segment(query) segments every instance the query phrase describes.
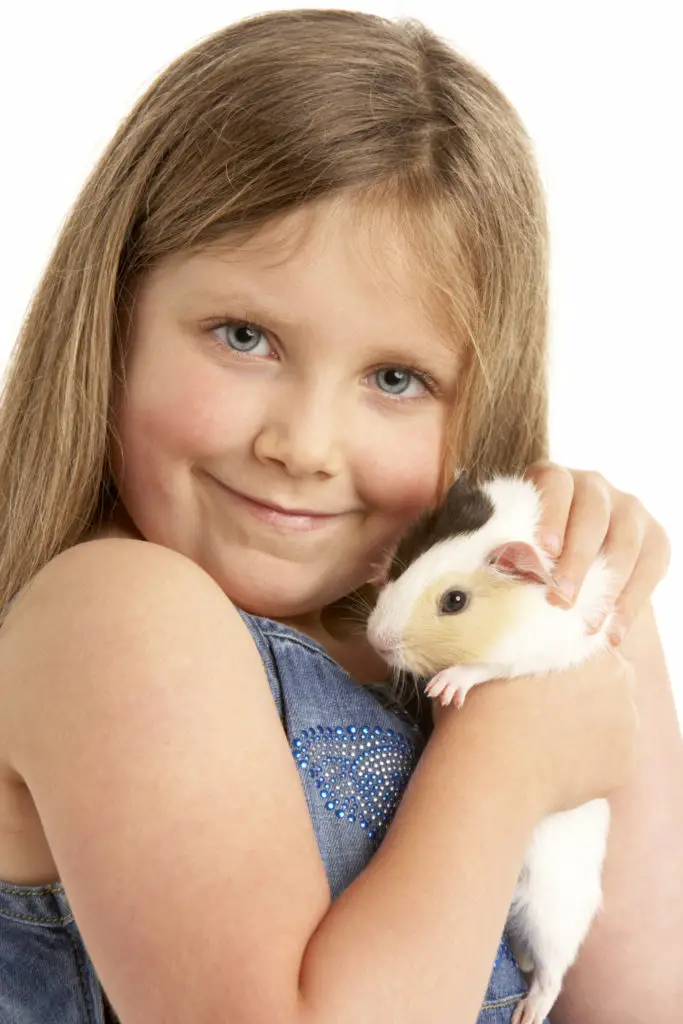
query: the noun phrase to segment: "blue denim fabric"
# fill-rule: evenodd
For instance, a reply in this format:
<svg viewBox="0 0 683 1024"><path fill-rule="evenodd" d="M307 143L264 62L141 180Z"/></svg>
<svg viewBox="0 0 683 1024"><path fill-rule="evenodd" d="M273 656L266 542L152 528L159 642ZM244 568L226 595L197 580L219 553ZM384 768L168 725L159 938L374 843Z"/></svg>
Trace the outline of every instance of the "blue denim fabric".
<svg viewBox="0 0 683 1024"><path fill-rule="evenodd" d="M273 696L297 764L333 900L348 886L369 861L380 844L424 744L418 728L405 715L379 701L372 690L358 685L314 640L278 622L240 612L261 654ZM0 881L0 1024L117 1024L80 935L62 884L23 886ZM515 1006L528 987L514 959L506 938L502 936L477 1024L509 1024Z"/></svg>

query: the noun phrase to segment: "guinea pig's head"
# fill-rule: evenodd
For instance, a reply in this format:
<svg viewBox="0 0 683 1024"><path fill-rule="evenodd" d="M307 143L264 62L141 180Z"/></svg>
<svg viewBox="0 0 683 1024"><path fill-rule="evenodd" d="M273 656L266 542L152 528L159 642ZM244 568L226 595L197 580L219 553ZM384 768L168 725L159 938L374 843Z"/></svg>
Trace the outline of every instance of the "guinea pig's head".
<svg viewBox="0 0 683 1024"><path fill-rule="evenodd" d="M537 550L526 542L510 542L498 545L475 564L464 556L468 537L454 537L436 544L419 557L397 578L388 583L380 593L367 625L368 640L377 651L392 667L426 677L454 664L487 663L499 637L513 628L525 613L525 597L529 586L549 585L554 581Z"/></svg>

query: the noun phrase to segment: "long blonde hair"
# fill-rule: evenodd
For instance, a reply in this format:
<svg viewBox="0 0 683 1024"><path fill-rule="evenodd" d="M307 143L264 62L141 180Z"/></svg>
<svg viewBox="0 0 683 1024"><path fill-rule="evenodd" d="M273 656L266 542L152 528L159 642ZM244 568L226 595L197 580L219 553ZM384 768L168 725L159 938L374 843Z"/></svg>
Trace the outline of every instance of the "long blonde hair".
<svg viewBox="0 0 683 1024"><path fill-rule="evenodd" d="M428 280L433 312L467 345L459 395L451 416L442 487L448 481L455 459L476 477L497 471L520 472L531 462L548 456L546 359L548 252L545 201L530 140L515 110L489 77L418 21L336 10L291 10L250 17L218 31L179 57L157 78L121 124L72 206L32 299L10 359L0 409L0 621L10 599L55 555L83 539L110 511L117 497L110 464L112 394L122 370L126 338L122 323L137 281L161 260L178 252L194 253L247 237L268 221L309 202L348 196L366 211L389 211L414 256L415 269Z"/></svg>

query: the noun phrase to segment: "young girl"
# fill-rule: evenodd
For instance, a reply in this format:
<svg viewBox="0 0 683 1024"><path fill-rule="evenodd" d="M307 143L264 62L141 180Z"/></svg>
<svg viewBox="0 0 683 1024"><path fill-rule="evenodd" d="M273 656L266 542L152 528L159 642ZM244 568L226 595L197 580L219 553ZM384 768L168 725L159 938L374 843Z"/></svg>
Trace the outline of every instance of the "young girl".
<svg viewBox="0 0 683 1024"><path fill-rule="evenodd" d="M620 858L606 862L607 932L596 923L552 1021L595 1024L620 1019L671 1021L673 985L623 968L668 957L662 913L681 877L673 838L682 818L673 787L681 746L647 601L668 562L667 537L636 499L615 490L597 473L564 470L546 462L546 232L543 199L530 144L515 112L489 79L421 25L350 12L305 10L260 15L220 31L176 60L125 119L71 211L25 321L6 381L0 429L0 1019L15 1024L79 1024L120 1019L123 1024L346 1024L351 1021L508 1024L528 988L502 932L527 840L542 815L612 791ZM562 554L559 572L577 587L601 545L619 574L624 658L616 649L551 679L493 682L472 692L463 710L428 714L392 703L385 666L373 658L354 610L376 568L414 517L438 500L458 465L478 474L526 471L543 490L545 528ZM638 830L651 811L651 765L660 766L662 812L655 853ZM636 755L636 702L643 738L657 725L659 741ZM629 685L648 659L647 686Z"/></svg>

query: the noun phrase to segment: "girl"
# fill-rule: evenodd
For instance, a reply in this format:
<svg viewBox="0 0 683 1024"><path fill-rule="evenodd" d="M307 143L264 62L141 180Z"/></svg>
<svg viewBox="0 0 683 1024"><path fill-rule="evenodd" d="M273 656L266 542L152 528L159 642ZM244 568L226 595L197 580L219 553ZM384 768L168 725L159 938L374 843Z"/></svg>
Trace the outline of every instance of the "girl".
<svg viewBox="0 0 683 1024"><path fill-rule="evenodd" d="M530 144L515 112L489 79L421 25L348 12L306 10L253 17L217 33L176 60L149 89L117 132L72 210L29 311L8 374L0 421L0 679L0 1019L23 1024L77 1024L119 1019L125 1024L340 1024L361 1020L508 1024L527 988L502 931L526 842L540 816L618 789L614 823L621 856L606 865L607 924L569 978L553 1024L584 1022L587 997L597 1024L620 1018L672 1021L673 982L651 985L650 968L673 951L661 915L681 877L674 846L682 815L670 782L681 748L647 601L668 562L667 538L637 500L612 488L599 476L547 464L546 325L547 257L543 199ZM545 527L563 553L561 568L575 589L602 544L620 575L624 646L541 685L527 677L474 690L462 711L430 715L392 704L385 675L350 616L378 565L414 517L438 500L457 465L477 473L527 471L544 490ZM659 769L664 812L657 837L658 867L640 829L650 811L653 764ZM644 739L659 729L658 744L635 756L636 700ZM649 675L634 697L628 684L647 658Z"/></svg>

